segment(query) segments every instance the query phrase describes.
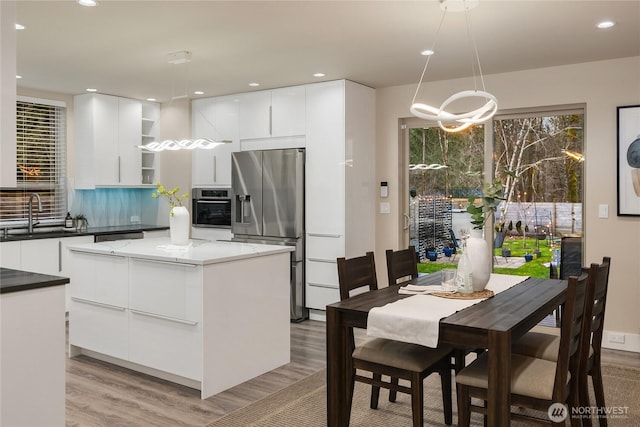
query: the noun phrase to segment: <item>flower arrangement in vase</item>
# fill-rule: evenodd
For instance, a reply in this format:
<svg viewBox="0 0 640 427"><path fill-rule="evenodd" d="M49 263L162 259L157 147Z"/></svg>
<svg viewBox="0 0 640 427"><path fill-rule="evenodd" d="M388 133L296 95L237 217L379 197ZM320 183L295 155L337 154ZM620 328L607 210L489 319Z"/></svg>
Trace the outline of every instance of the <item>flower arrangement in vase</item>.
<svg viewBox="0 0 640 427"><path fill-rule="evenodd" d="M165 198L169 202L170 210L170 215L174 217L174 209L176 206L183 207L182 200L187 199L189 196L188 192L181 195L177 194L180 190L180 187L175 187L171 190L167 190L159 181L156 185L156 192L152 193L151 196L152 198L156 199L160 197Z"/></svg>
<svg viewBox="0 0 640 427"><path fill-rule="evenodd" d="M488 183L483 186L483 194L481 198L481 204L475 205L475 196L470 197L467 212L471 214L471 223L473 227L470 236L466 241L465 248L469 255L469 259L471 266L472 286L474 292L483 291L489 280L491 273L491 256L489 246L482 236L484 226L487 221L495 212L501 201L505 199L503 195L503 187L500 181L496 179L492 183Z"/></svg>
<svg viewBox="0 0 640 427"><path fill-rule="evenodd" d="M157 187L156 192L152 193L151 197L155 199L160 198L164 198L169 202L170 210L170 217L169 221L171 242L174 245L179 245L183 246L189 244L190 217L187 208L182 205L182 201L189 197L189 193L179 194L179 187L176 187L171 190L167 190L161 183L156 183Z"/></svg>

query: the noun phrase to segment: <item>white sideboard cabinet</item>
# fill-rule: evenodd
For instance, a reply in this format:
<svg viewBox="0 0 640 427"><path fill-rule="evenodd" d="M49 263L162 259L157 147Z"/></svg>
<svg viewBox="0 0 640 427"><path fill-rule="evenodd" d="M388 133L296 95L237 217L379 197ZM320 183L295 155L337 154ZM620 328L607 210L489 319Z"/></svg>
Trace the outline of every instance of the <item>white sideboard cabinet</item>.
<svg viewBox="0 0 640 427"><path fill-rule="evenodd" d="M325 310L327 304L339 301L339 294L336 258L360 256L374 249L375 245L375 93L373 89L350 81L340 80L306 86L306 114L307 118L306 141L306 306L312 310Z"/></svg>
<svg viewBox="0 0 640 427"><path fill-rule="evenodd" d="M210 138L217 141L229 141L211 150L194 150L192 154L192 186L197 187L215 186L220 187L231 187L231 153L239 150L239 101L237 96L222 96L224 97L205 98L192 101L192 132L193 138Z"/></svg>

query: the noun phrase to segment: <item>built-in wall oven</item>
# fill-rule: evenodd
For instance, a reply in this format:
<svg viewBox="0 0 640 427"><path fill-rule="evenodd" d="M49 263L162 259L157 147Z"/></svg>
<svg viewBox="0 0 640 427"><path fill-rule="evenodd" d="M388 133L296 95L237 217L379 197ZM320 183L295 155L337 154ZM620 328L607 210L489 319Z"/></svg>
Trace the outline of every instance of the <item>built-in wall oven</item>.
<svg viewBox="0 0 640 427"><path fill-rule="evenodd" d="M230 188L194 188L192 191L192 225L196 227L231 228L232 191Z"/></svg>

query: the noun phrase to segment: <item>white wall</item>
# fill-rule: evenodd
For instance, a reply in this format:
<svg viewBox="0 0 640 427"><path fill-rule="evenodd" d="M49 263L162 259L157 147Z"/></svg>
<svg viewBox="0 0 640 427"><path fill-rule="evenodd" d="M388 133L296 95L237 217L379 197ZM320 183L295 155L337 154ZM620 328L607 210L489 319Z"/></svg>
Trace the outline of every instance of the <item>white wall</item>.
<svg viewBox="0 0 640 427"><path fill-rule="evenodd" d="M487 90L498 98L500 110L581 103L586 104L584 208L585 216L585 245L584 264L600 262L603 256L612 256L612 264L605 325L605 330L626 333L627 341L624 346L605 344L610 347L622 348L640 352L640 244L640 217L617 217L616 132L616 106L640 104L640 57L629 58L523 71L485 76ZM385 249L400 247L401 237L399 226L399 178L403 175L399 169L398 118L410 117L409 107L415 90L415 84L377 89L377 110L376 181L389 181L391 214L377 214L376 257L383 260ZM428 83L422 93L429 92L428 103L436 104L453 93L472 87L469 78ZM598 219L598 204L609 204L609 219Z"/></svg>
<svg viewBox="0 0 640 427"><path fill-rule="evenodd" d="M180 150L178 151L165 151L160 153L160 181L166 188L180 187L180 194L191 193L191 164L192 152L188 150ZM189 99L180 99L161 105L160 128L159 140L172 139L183 139L191 137L191 108ZM157 225L169 225L169 208L168 203L159 200L160 206L158 210ZM191 212L191 200L190 198L184 204Z"/></svg>

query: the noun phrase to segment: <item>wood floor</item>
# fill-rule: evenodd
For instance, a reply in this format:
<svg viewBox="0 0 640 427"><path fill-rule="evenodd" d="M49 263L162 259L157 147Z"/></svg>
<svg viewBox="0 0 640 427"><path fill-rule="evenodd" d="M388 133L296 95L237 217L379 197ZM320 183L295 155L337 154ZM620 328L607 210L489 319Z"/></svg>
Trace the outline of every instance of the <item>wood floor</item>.
<svg viewBox="0 0 640 427"><path fill-rule="evenodd" d="M299 324L291 324L291 363L205 400L201 400L199 391L155 378L83 356L67 360L67 370L66 385L67 389L66 410L67 426L90 427L136 427L193 426L202 427L226 414L267 396L325 367L325 323L315 321L306 321ZM640 354L604 349L603 358L605 363L640 367ZM362 339L364 335L359 333L356 339Z"/></svg>

